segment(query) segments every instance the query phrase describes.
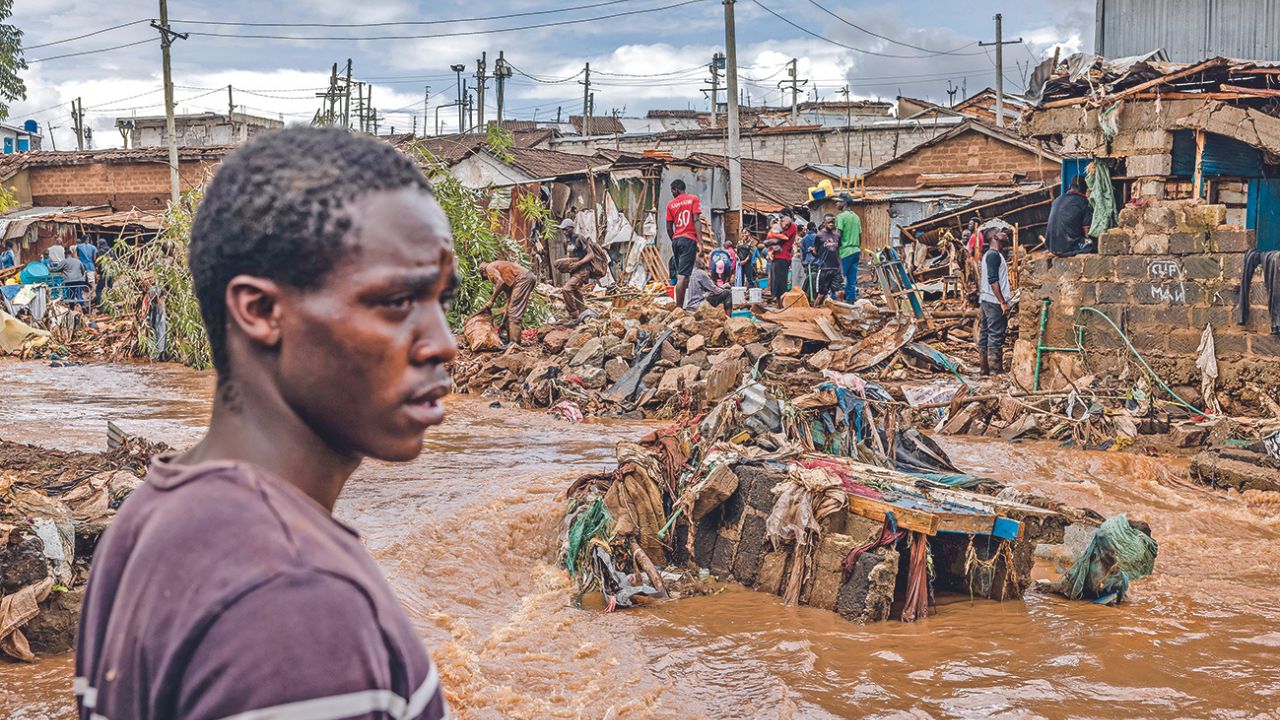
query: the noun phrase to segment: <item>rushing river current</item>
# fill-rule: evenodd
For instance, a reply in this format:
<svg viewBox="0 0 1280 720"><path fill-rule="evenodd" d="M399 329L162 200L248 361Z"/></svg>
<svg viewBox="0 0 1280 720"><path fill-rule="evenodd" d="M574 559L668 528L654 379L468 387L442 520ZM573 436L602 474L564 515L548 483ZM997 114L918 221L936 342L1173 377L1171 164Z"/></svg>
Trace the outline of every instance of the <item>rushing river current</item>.
<svg viewBox="0 0 1280 720"><path fill-rule="evenodd" d="M410 465L365 464L347 486L336 512L359 529L439 664L451 704L459 718L1235 718L1280 717L1280 504L1256 493L1229 495L1192 485L1184 461L1062 449L1049 444L939 438L961 468L1109 515L1120 512L1149 522L1161 548L1154 577L1135 582L1130 603L1111 609L1033 592L1023 601L942 600L935 616L915 624L852 625L825 611L783 607L777 597L742 590L607 615L574 607L569 580L554 564L555 538L566 482L580 473L611 468L613 443L645 432L637 423L592 422L576 425L474 399L452 398L445 425L428 434L425 453ZM116 365L52 368L43 364L0 361L0 438L70 449L101 450L109 418L130 432L179 446L198 438L208 410L212 376L170 366ZM32 666L0 661L0 718L74 718L71 657L44 657ZM1036 574L1050 578L1055 569L1044 564Z"/></svg>

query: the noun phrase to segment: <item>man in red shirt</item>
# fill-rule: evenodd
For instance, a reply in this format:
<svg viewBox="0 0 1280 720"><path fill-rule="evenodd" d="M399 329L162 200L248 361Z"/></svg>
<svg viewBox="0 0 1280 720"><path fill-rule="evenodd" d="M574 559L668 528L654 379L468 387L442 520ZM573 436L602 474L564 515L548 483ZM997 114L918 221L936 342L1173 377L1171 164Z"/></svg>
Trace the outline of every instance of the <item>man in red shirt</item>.
<svg viewBox="0 0 1280 720"><path fill-rule="evenodd" d="M784 211L778 221L777 230L771 230L765 242L773 249L773 256L770 266L770 292L774 301L780 305L782 296L790 289L789 278L792 261L792 255L798 232L790 211Z"/></svg>
<svg viewBox="0 0 1280 720"><path fill-rule="evenodd" d="M686 185L681 179L675 179L670 186L673 198L667 205L666 216L666 229L671 240L677 279L675 289L675 298L677 307L684 307L690 276L693 272L697 251L698 226L701 210L699 198L695 195L685 193Z"/></svg>

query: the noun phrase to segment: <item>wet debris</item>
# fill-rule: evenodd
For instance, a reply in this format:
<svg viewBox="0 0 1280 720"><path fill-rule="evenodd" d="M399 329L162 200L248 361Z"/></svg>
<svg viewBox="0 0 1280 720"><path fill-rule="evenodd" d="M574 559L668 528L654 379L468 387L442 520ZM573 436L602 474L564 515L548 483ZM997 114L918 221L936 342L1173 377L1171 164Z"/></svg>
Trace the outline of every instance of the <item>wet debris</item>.
<svg viewBox="0 0 1280 720"><path fill-rule="evenodd" d="M28 663L36 658L32 648L51 653L65 652L72 648L82 594L94 548L123 501L140 485L151 458L168 450L167 446L128 436L109 423L109 451L101 453L68 452L0 440L0 653Z"/></svg>

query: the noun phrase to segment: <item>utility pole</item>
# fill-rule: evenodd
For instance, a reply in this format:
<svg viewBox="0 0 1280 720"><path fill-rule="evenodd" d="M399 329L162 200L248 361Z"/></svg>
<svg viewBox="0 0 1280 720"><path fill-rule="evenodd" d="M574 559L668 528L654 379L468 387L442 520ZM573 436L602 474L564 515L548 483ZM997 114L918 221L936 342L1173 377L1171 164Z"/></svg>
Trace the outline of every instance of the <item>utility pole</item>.
<svg viewBox="0 0 1280 720"><path fill-rule="evenodd" d="M350 129L350 108L352 75L352 59L347 59L346 66L344 88L343 114L344 118L343 127L348 130Z"/></svg>
<svg viewBox="0 0 1280 720"><path fill-rule="evenodd" d="M718 105L720 73L725 67L725 57L723 53L715 52L711 62L708 66L711 74L711 127L719 127L718 116Z"/></svg>
<svg viewBox="0 0 1280 720"><path fill-rule="evenodd" d="M485 131L485 121L484 117L485 103L484 97L487 77L486 75L487 57L487 52L482 52L482 57L477 60L477 67L476 78L477 82L476 91L477 127L481 133Z"/></svg>
<svg viewBox="0 0 1280 720"><path fill-rule="evenodd" d="M506 79L512 75L512 70L509 64L505 60L503 52L501 50L495 64L494 78L496 83L497 120L500 127L504 119L504 87Z"/></svg>
<svg viewBox="0 0 1280 720"><path fill-rule="evenodd" d="M851 129L850 126L851 122L849 101L850 97L850 89L847 83L841 90L846 107L846 124L844 136L845 152L845 162L846 174L851 164L850 133Z"/></svg>
<svg viewBox="0 0 1280 720"><path fill-rule="evenodd" d="M727 107L727 153L729 174L728 197L728 212L726 213L724 226L725 238L736 242L741 226L742 192L739 116L738 111L738 86L736 52L736 36L734 14L735 0L723 0L725 25L726 88L728 100Z"/></svg>
<svg viewBox="0 0 1280 720"><path fill-rule="evenodd" d="M951 80L948 80L948 86L947 93L949 97L949 102L948 107L951 107L955 105L955 96L959 89L958 87L954 86Z"/></svg>
<svg viewBox="0 0 1280 720"><path fill-rule="evenodd" d="M48 136L52 146L52 150L56 152L56 139L54 135L55 126L52 126L51 122L46 122L46 127L48 132ZM125 135L125 129L122 127L122 136L125 136L125 147L128 148L127 135Z"/></svg>
<svg viewBox="0 0 1280 720"><path fill-rule="evenodd" d="M158 30L160 34L162 53L162 64L169 156L171 187L171 202L176 205L180 199L180 188L176 128L174 116L174 91L172 79L170 47L174 38L187 39L188 35L184 33L176 33L170 30L168 21L167 0L159 0L159 23L151 22L152 27Z"/></svg>
<svg viewBox="0 0 1280 720"><path fill-rule="evenodd" d="M585 64L584 75L584 80L579 82L584 86L583 107L583 116L582 133L585 138L591 136L590 127L591 123L590 104L591 98L590 85L590 66L589 62Z"/></svg>
<svg viewBox="0 0 1280 720"><path fill-rule="evenodd" d="M1009 41L1004 41L1002 35L1002 14L998 13L995 16L995 43L982 42L978 44L983 47L995 46L996 84L996 125L1001 127L1005 125L1003 116L1004 102L1003 84L1004 80L1002 49L1004 45L1023 43L1021 38Z"/></svg>
<svg viewBox="0 0 1280 720"><path fill-rule="evenodd" d="M234 145L235 139L234 104L233 93L233 86L229 84L227 87L228 97L228 123L230 127L230 139Z"/></svg>
<svg viewBox="0 0 1280 720"><path fill-rule="evenodd" d="M456 64L450 66L456 75L457 89L458 93L457 97L458 115L458 132L461 133L465 131L464 120L465 105L463 100L465 92L465 88L460 74L465 70L465 65L461 64Z"/></svg>
<svg viewBox="0 0 1280 720"><path fill-rule="evenodd" d="M789 80L780 81L777 86L781 89L785 86L789 85L792 93L792 102L791 119L794 126L798 121L798 99L800 87L808 84L809 80L799 80L797 77L797 59L793 57L788 64L788 72Z"/></svg>
<svg viewBox="0 0 1280 720"><path fill-rule="evenodd" d="M430 86L424 86L424 110L423 127L424 135L428 134L428 118L429 108ZM416 136L416 117L415 120L415 128L414 133Z"/></svg>
<svg viewBox="0 0 1280 720"><path fill-rule="evenodd" d="M82 99L78 98L71 103L72 120L77 142L77 150L84 151L84 137Z"/></svg>

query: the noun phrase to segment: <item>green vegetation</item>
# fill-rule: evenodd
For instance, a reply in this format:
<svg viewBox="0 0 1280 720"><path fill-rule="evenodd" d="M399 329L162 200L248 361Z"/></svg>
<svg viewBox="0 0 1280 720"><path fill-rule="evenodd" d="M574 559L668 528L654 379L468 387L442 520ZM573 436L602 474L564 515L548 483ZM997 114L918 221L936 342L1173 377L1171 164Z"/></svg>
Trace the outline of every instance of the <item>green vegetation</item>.
<svg viewBox="0 0 1280 720"><path fill-rule="evenodd" d="M113 318L132 320L135 334L132 352L159 360L169 360L200 369L211 367L211 350L201 317L187 260L191 226L203 193L199 188L184 193L178 205L170 204L165 214L165 228L153 241L138 243L135 238L118 238L110 256L100 261L113 284L104 294L105 309ZM163 316L166 329L163 338L158 334L155 319Z"/></svg>
<svg viewBox="0 0 1280 720"><path fill-rule="evenodd" d="M18 72L28 69L22 51L23 32L14 26L0 23L0 119L8 117L10 101L26 99L26 87ZM0 22L12 16L12 0L0 0Z"/></svg>

